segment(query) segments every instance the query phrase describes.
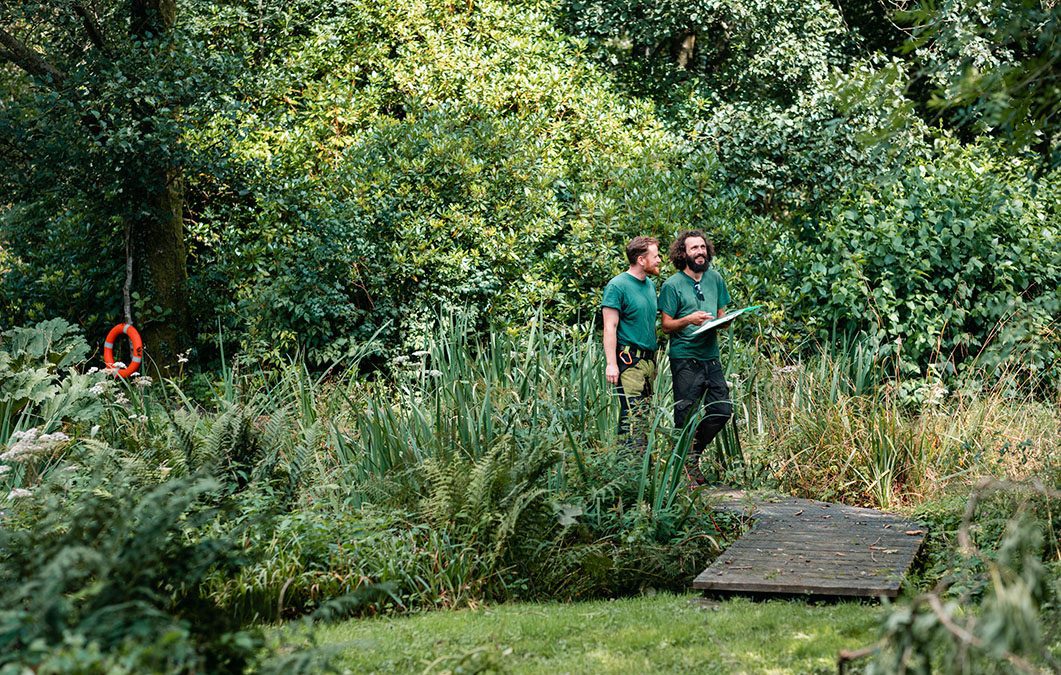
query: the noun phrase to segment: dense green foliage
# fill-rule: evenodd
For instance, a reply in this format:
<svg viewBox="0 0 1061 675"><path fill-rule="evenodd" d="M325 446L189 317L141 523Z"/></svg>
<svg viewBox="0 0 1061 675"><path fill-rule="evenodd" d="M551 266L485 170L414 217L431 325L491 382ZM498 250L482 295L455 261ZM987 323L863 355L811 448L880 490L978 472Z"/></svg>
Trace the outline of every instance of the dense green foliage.
<svg viewBox="0 0 1061 675"><path fill-rule="evenodd" d="M1006 0L945 0L938 3L919 3L898 17L913 28L913 44L931 95L929 105L946 115L961 128L973 133L998 130L1004 138L1017 146L1032 146L1044 166L1057 167L1061 162L1061 143L1058 138L1061 91L1058 32L1061 21L1061 6L1052 1Z"/></svg>
<svg viewBox="0 0 1061 675"><path fill-rule="evenodd" d="M614 435L615 403L599 373L599 342L572 335L501 336L483 349L469 342L469 325L453 324L405 369L401 385L314 376L301 365L274 373L227 371L202 402L193 401L173 382L155 383L145 376L118 383L107 373L70 370L84 367L84 341L61 321L5 333L2 348L36 344L33 357L24 349L10 382L27 373L45 382L39 396L13 413L0 462L0 484L5 489L4 544L0 564L6 662L59 670L65 662L89 668L240 670L258 655L263 640L246 625L320 610L327 616L459 606L513 598L579 598L632 594L646 588L678 588L716 553L736 524L700 511L684 491L680 468L685 442L672 446L662 425L645 453L624 450ZM61 373L48 374L48 364L68 358Z"/></svg>
<svg viewBox="0 0 1061 675"><path fill-rule="evenodd" d="M242 672L264 643L256 631L245 631L202 592L202 578L216 569L236 567L234 542L193 536L195 529L215 516L200 502L219 486L207 480L176 480L142 492L117 475L98 470L85 482L70 478L65 484L51 484L32 510L18 514L29 526L6 520L0 545L4 553L0 568L3 612L0 638L5 666L15 663L44 672L189 671Z"/></svg>
<svg viewBox="0 0 1061 675"><path fill-rule="evenodd" d="M323 617L470 606L498 600L613 597L685 586L741 526L686 489L681 467L689 437L670 427L670 404L658 398L647 448L630 448L615 436L616 402L601 373L600 342L586 331L501 333L478 345L471 320L445 322L416 355L396 358L394 381L364 381L352 367L341 376L316 375L297 362L277 371L229 368L193 400L186 383L133 378L128 384L84 366L85 343L70 326L58 321L6 332L0 351L20 350L7 382L27 373L42 381L39 394L12 413L1 459L0 484L6 492L0 590L9 661L27 666L180 670L208 663L237 669L260 655L261 637L247 624L310 613ZM779 369L755 352L739 348L731 362L749 379L733 383L740 419L707 472L747 485L776 486L812 496L889 506L939 495L971 471L1013 477L1056 476L1057 419L1031 399L1020 405L977 384L955 398L926 380L898 387L886 375L896 363L859 343L850 354L824 354L808 364ZM1036 560L1052 560L1057 550L1031 546ZM1007 449L1011 438L1024 439L1011 462ZM665 362L656 388L669 391Z"/></svg>
<svg viewBox="0 0 1061 675"><path fill-rule="evenodd" d="M910 363L922 370L943 361L951 372L982 353L990 363L1027 357L1030 368L1056 382L1058 296L1057 175L1017 149L1008 153L989 136L933 128L923 70L939 50L963 48L960 27L981 21L954 3L940 9L948 18L948 37L900 55L891 18L874 7L841 7L828 2L635 3L631 2L353 2L336 4L183 1L163 49L124 38L120 3L97 2L94 17L111 31L104 51L90 45L74 7L49 15L32 2L5 9L5 26L66 74L60 95L9 66L0 80L12 103L0 110L5 157L1 308L15 322L63 316L99 333L120 316L125 224L151 216L136 195L153 194L151 180L180 171L192 326L203 358L213 354L218 330L249 357L280 363L297 348L322 365L377 335L392 353L414 349L440 307L473 308L479 327L519 327L536 306L561 324L592 318L600 286L621 267L620 245L635 232L668 237L689 224L710 230L737 303L767 303L772 310L758 330L790 348L865 331L881 347L901 338ZM133 314L141 325L162 325L175 311L146 277L136 276ZM1045 32L1029 61L1010 45L1011 61L1030 69L1057 50Z"/></svg>
<svg viewBox="0 0 1061 675"><path fill-rule="evenodd" d="M500 333L480 344L470 322L448 322L413 358L396 359L396 381L364 382L351 367L343 377L317 376L298 363L276 371L230 368L193 400L185 383L137 378L126 384L85 366L86 344L68 324L52 322L4 333L0 353L21 353L5 382L40 381L6 422L0 480L5 496L0 588L9 609L2 617L9 662L62 671L66 662L90 669L162 670L242 668L263 643L247 622L288 618L319 609L328 616L470 606L500 600L585 599L683 587L715 555L740 525L685 489L681 467L689 437L669 427L671 404L661 396L645 449L629 448L615 434L615 400L602 376L599 342L587 331ZM848 354L825 354L807 365L778 369L752 350L736 350L744 380L732 384L741 420L706 470L749 486L778 486L813 497L890 506L941 495L968 472L1056 477L1057 416L970 382L970 393L951 397L933 381L896 387L886 374L897 362L859 344ZM983 568L974 568L961 592L986 588ZM1058 553L1040 540L1029 551L1035 560L1054 560ZM1046 519L1046 532L1055 534L1059 521ZM664 366L657 387L669 392ZM1037 626L1039 608L1032 607L1028 621ZM943 538L940 555L955 545ZM1021 447L1007 453L1014 436Z"/></svg>

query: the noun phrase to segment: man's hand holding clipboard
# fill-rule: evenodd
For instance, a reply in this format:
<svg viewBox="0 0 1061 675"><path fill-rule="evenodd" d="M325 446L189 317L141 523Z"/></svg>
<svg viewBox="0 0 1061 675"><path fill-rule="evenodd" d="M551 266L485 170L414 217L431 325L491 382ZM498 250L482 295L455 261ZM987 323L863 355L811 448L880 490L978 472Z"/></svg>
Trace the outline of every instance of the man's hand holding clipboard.
<svg viewBox="0 0 1061 675"><path fill-rule="evenodd" d="M759 309L762 305L754 305L730 312L721 317L704 323L691 334L697 335L730 322L746 312L753 311Z"/></svg>

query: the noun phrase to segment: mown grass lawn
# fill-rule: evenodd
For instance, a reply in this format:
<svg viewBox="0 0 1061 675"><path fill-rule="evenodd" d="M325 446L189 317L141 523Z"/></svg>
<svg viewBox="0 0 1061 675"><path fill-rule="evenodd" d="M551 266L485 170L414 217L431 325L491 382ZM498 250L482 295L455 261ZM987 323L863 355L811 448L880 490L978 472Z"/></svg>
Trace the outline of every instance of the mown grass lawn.
<svg viewBox="0 0 1061 675"><path fill-rule="evenodd" d="M877 605L850 602L814 605L803 601L775 601L725 600L703 609L693 603L694 595L648 597L569 604L508 604L486 609L427 613L413 616L355 620L319 629L318 640L341 650L336 665L357 672L444 672L597 673L695 672L700 673L835 673L837 653L874 642L884 609Z"/></svg>

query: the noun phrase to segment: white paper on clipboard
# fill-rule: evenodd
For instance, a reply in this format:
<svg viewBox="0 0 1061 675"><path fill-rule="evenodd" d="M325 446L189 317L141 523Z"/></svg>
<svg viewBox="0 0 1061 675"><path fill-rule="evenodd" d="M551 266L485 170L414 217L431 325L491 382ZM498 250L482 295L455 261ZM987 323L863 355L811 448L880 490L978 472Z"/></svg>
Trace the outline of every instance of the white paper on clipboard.
<svg viewBox="0 0 1061 675"><path fill-rule="evenodd" d="M761 305L755 305L736 310L731 312L727 312L724 316L705 323L696 329L691 335L696 335L728 323L744 313L758 309Z"/></svg>

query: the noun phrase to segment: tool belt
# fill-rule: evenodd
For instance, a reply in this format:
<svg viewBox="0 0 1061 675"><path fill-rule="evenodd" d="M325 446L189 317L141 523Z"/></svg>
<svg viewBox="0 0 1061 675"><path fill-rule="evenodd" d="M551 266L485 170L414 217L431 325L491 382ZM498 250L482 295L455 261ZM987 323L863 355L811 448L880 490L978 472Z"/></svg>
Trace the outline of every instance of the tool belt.
<svg viewBox="0 0 1061 675"><path fill-rule="evenodd" d="M625 345L618 348L618 360L624 365L629 366L633 364L635 359L650 361L654 363L656 360L656 350L645 350L635 346L629 345Z"/></svg>

